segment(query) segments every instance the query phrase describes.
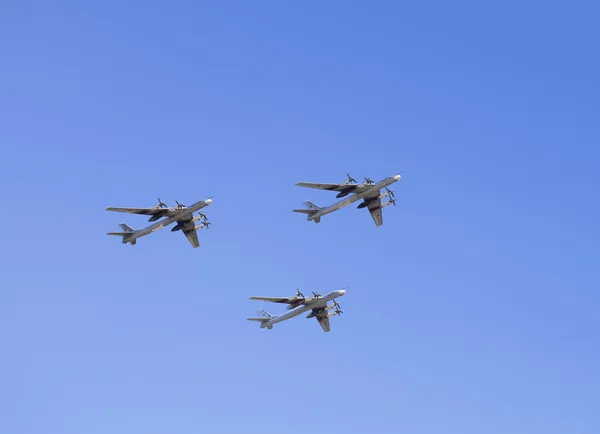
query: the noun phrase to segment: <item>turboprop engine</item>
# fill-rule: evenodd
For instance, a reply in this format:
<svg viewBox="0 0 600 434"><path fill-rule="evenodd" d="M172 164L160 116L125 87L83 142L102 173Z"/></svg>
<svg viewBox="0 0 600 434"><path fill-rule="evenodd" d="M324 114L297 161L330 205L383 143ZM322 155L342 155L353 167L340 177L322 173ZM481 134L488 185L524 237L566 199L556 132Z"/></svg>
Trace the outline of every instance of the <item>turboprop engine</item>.
<svg viewBox="0 0 600 434"><path fill-rule="evenodd" d="M384 199L385 198L393 195L393 193L394 192L390 191L389 192L382 194L377 198L382 199Z"/></svg>
<svg viewBox="0 0 600 434"><path fill-rule="evenodd" d="M376 198L372 198L374 199L365 199L362 203L357 206L357 209L361 209L367 207L368 205L378 199Z"/></svg>
<svg viewBox="0 0 600 434"><path fill-rule="evenodd" d="M299 306L303 303L303 300L297 300L290 302L288 306L287 305L286 310L290 310L295 308Z"/></svg>
<svg viewBox="0 0 600 434"><path fill-rule="evenodd" d="M166 211L164 212L157 213L150 217L148 221L151 222L155 221L163 217L166 213Z"/></svg>
<svg viewBox="0 0 600 434"><path fill-rule="evenodd" d="M356 188L356 186L352 186L344 189L336 195L336 198L340 198L344 197L353 192Z"/></svg>
<svg viewBox="0 0 600 434"><path fill-rule="evenodd" d="M365 198L363 202L356 207L360 209L364 208L368 206L373 202L377 200L380 200L391 196L391 200L387 203L388 205L393 203L395 206L394 194L392 190L386 188L386 193L381 194L376 197L370 198ZM381 207L385 206L387 205L381 205L383 206Z"/></svg>

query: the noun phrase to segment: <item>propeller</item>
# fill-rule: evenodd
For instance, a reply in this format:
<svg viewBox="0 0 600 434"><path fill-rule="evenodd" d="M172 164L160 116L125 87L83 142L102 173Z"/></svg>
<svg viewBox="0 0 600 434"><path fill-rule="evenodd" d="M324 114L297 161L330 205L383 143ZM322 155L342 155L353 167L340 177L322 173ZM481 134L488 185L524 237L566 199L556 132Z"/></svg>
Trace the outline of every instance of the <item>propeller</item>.
<svg viewBox="0 0 600 434"><path fill-rule="evenodd" d="M207 231L209 229L209 225L213 224L207 220L206 220L201 224L205 225L203 226L206 227Z"/></svg>
<svg viewBox="0 0 600 434"><path fill-rule="evenodd" d="M297 296L303 298L301 299L305 299L305 297L303 293L298 289L297 290Z"/></svg>
<svg viewBox="0 0 600 434"><path fill-rule="evenodd" d="M204 213L200 212L198 214L199 217L203 218L203 219L206 223L208 220L207 221L207 217Z"/></svg>
<svg viewBox="0 0 600 434"><path fill-rule="evenodd" d="M348 182L352 182L355 183L357 182L356 179L354 179L348 172L347 174L348 178Z"/></svg>
<svg viewBox="0 0 600 434"><path fill-rule="evenodd" d="M333 305L336 309L335 311L338 315L343 313L343 310L342 312L341 307L337 301L333 300Z"/></svg>
<svg viewBox="0 0 600 434"><path fill-rule="evenodd" d="M319 298L322 296L316 292L313 291L312 293L315 298Z"/></svg>
<svg viewBox="0 0 600 434"><path fill-rule="evenodd" d="M395 198L395 195L393 191L386 187L386 190L390 196L390 197Z"/></svg>
<svg viewBox="0 0 600 434"><path fill-rule="evenodd" d="M366 177L364 178L366 183L370 185L374 184L374 181L370 178Z"/></svg>
<svg viewBox="0 0 600 434"><path fill-rule="evenodd" d="M396 200L394 199L392 199L388 202L394 205L395 207L396 205Z"/></svg>
<svg viewBox="0 0 600 434"><path fill-rule="evenodd" d="M179 209L186 207L184 206L186 205L179 203L176 199L175 202L176 202Z"/></svg>
<svg viewBox="0 0 600 434"><path fill-rule="evenodd" d="M158 201L157 206L161 208L165 208L168 206L165 203L160 200L160 198L158 198Z"/></svg>

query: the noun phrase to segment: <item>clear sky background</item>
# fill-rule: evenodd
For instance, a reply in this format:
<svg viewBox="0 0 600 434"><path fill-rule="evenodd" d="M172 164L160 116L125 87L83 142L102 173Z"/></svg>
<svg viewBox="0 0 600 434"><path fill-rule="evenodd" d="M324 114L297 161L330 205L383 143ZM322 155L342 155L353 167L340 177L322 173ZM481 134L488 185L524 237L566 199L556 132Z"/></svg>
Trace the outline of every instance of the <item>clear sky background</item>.
<svg viewBox="0 0 600 434"><path fill-rule="evenodd" d="M598 7L592 2L435 2L261 1L214 2L59 2L10 1L0 4L0 176L2 207L0 431L7 434L155 434L305 432L457 434L597 434L600 430L599 246L600 77ZM367 211L350 207L325 217L318 226L291 212L307 199L324 206L334 201L334 194L294 187L298 181L343 182L346 173L379 179L402 172L403 179L394 186L399 206L384 209L384 226L377 229ZM172 205L176 199L187 204L215 195L207 213L214 226L199 233L201 248L193 250L183 235L165 230L141 239L134 248L104 234L123 221L139 229L148 223L144 217L107 213L106 206L152 206L158 197ZM245 320L261 307L278 314L284 308L248 300L251 295L291 296L296 290L324 292L349 287L340 302L345 314L332 319L331 334L302 316L267 331Z"/></svg>

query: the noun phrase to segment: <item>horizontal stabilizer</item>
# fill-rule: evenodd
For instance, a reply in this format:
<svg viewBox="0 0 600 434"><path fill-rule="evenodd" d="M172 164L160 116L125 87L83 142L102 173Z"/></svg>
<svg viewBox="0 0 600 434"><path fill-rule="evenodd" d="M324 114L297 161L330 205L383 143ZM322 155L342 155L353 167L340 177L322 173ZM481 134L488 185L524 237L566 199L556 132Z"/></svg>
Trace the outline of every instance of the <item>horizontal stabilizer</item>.
<svg viewBox="0 0 600 434"><path fill-rule="evenodd" d="M247 318L248 321L255 321L263 323L268 321L272 318L268 317L261 317L257 318Z"/></svg>
<svg viewBox="0 0 600 434"><path fill-rule="evenodd" d="M304 201L303 203L308 207L305 209L296 209L292 210L292 212L301 213L309 215L309 216L315 214L320 210L322 209L322 208L309 201Z"/></svg>
<svg viewBox="0 0 600 434"><path fill-rule="evenodd" d="M127 230L123 232L108 232L107 235L116 236L121 236L122 238L122 243L130 243L132 246L136 244L137 240L138 239L134 238L135 233L132 229L131 231ZM121 225L123 225L130 229L127 225L123 224Z"/></svg>

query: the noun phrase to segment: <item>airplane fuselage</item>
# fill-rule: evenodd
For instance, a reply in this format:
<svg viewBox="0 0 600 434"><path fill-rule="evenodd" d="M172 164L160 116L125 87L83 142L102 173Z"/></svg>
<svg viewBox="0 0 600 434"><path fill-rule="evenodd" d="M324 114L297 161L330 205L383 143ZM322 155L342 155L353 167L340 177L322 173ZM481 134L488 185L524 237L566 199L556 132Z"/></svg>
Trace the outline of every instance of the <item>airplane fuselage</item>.
<svg viewBox="0 0 600 434"><path fill-rule="evenodd" d="M370 195L374 192L378 192L382 189L396 182L400 179L400 175L395 175L397 176L389 177L373 185L368 189L360 193L352 194L341 200L327 207L322 208L317 212L308 216L307 220L314 220L319 221L321 217L345 207L353 203Z"/></svg>
<svg viewBox="0 0 600 434"><path fill-rule="evenodd" d="M271 319L261 324L261 328L272 328L273 325L286 320L290 319L310 310L317 308L322 308L326 307L327 303L345 294L346 290L337 290L339 291L334 291L309 303L301 305L297 308L279 316L275 316Z"/></svg>
<svg viewBox="0 0 600 434"><path fill-rule="evenodd" d="M143 229L137 230L125 240L128 242L155 232L175 222L192 218L193 213L213 203L211 199L207 199L195 203L177 215L163 219L154 224Z"/></svg>

